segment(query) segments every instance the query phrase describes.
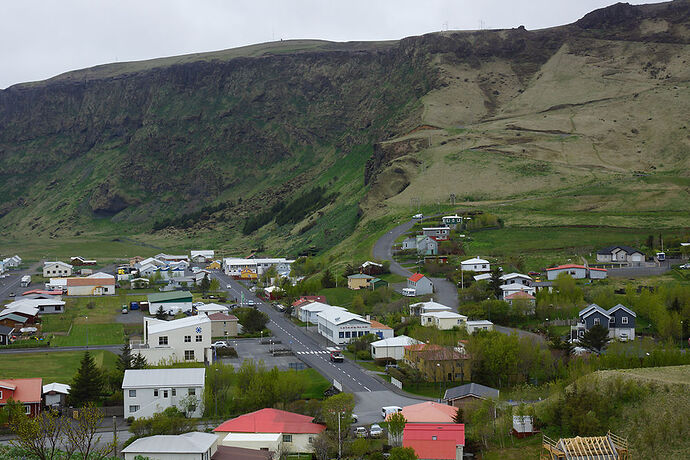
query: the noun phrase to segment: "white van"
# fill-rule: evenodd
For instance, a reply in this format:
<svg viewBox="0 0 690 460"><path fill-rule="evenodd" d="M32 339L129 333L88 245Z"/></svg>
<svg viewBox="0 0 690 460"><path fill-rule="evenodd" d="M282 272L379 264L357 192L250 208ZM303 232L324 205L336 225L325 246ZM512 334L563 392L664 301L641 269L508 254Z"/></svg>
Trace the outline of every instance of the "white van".
<svg viewBox="0 0 690 460"><path fill-rule="evenodd" d="M396 406L385 406L381 408L381 413L384 420L390 415L402 411L402 407Z"/></svg>
<svg viewBox="0 0 690 460"><path fill-rule="evenodd" d="M401 292L403 296L411 297L415 297L416 295L416 289L412 288L403 288Z"/></svg>

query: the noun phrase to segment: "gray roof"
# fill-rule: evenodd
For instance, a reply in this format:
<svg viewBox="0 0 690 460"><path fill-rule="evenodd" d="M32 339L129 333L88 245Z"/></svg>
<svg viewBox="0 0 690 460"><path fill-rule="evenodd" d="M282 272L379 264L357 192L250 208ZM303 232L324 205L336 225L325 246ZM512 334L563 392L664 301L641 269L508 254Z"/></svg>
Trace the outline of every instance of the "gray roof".
<svg viewBox="0 0 690 460"><path fill-rule="evenodd" d="M476 383L469 383L446 390L444 397L444 400L451 400L458 399L469 396L473 396L485 399L488 398L498 398L499 394L499 390Z"/></svg>
<svg viewBox="0 0 690 460"><path fill-rule="evenodd" d="M215 434L198 432L192 432L179 435L158 435L138 439L122 450L122 453L203 453L208 451L218 439Z"/></svg>
<svg viewBox="0 0 690 460"><path fill-rule="evenodd" d="M620 245L616 245L614 246L610 246L597 251L597 254L611 254L614 249L618 248L624 251L629 255L634 253L638 253L643 254L642 252L638 250L628 246Z"/></svg>
<svg viewBox="0 0 690 460"><path fill-rule="evenodd" d="M604 309L596 304L591 304L585 308L580 311L578 315L580 317L586 317L590 315L594 312L598 312L604 316L609 317L610 317L609 313Z"/></svg>
<svg viewBox="0 0 690 460"><path fill-rule="evenodd" d="M197 386L204 386L205 372L205 368L181 368L177 369L130 369L126 369L121 388L172 387Z"/></svg>
<svg viewBox="0 0 690 460"><path fill-rule="evenodd" d="M14 328L8 326L0 325L0 335L7 335L11 333L14 329Z"/></svg>
<svg viewBox="0 0 690 460"><path fill-rule="evenodd" d="M636 313L631 310L623 305L619 304L609 309L607 313L611 315L616 311L620 309L622 309L634 317L636 317Z"/></svg>

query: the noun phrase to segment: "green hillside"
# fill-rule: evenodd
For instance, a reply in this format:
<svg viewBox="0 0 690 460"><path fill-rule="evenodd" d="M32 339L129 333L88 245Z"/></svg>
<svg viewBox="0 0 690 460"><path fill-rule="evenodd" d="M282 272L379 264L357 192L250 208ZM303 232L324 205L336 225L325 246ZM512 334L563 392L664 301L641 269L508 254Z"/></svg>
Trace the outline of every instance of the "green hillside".
<svg viewBox="0 0 690 460"><path fill-rule="evenodd" d="M240 253L258 249L277 254L321 253L330 249L337 259L368 252L372 238L417 208L429 212L466 207L499 213L508 226L579 225L637 228L685 228L690 211L688 164L690 99L690 6L686 0L663 4L638 6L620 4L590 13L575 24L543 30L449 31L388 42L347 43L301 40L256 45L238 49L137 62L111 64L64 74L45 81L12 86L0 93L0 242L39 256L71 241L133 245L140 252L205 245Z"/></svg>

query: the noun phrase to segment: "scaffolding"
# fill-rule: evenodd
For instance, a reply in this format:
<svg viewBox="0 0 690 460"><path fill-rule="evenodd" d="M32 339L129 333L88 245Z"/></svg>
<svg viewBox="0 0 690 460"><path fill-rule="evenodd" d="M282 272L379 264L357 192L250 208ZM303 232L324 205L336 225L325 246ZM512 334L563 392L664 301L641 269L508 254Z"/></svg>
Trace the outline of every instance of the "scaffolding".
<svg viewBox="0 0 690 460"><path fill-rule="evenodd" d="M561 438L557 442L544 435L540 460L630 460L627 439L621 437L614 434L609 431L606 436L594 437Z"/></svg>

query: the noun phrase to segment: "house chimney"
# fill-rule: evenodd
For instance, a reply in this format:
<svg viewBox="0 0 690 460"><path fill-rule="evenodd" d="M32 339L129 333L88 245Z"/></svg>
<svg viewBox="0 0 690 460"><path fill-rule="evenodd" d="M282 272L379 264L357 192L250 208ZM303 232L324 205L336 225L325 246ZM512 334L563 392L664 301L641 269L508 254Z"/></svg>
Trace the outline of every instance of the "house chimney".
<svg viewBox="0 0 690 460"><path fill-rule="evenodd" d="M368 321L372 320L371 319L369 314L367 314L366 316L365 314L365 319Z"/></svg>

